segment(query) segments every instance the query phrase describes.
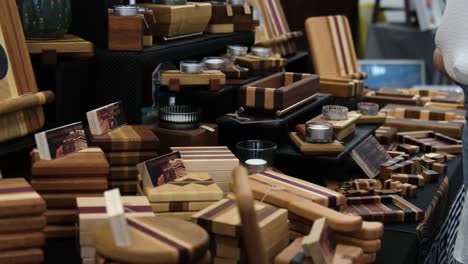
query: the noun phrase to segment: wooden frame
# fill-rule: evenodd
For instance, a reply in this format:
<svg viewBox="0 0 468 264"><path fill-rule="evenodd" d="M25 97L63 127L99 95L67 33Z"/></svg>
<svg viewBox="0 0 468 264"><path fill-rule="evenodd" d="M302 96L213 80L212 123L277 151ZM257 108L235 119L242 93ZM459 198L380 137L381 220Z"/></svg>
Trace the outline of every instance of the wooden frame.
<svg viewBox="0 0 468 264"><path fill-rule="evenodd" d="M242 107L265 110L268 111L283 110L317 93L319 89L319 79L317 75L300 73L282 72L267 77L241 87L239 95L239 105Z"/></svg>
<svg viewBox="0 0 468 264"><path fill-rule="evenodd" d="M462 141L431 131L417 131L413 132L398 133L397 138L400 142L414 145L418 145L423 151L427 153L440 151L449 153L453 154L457 154L462 153L463 146Z"/></svg>

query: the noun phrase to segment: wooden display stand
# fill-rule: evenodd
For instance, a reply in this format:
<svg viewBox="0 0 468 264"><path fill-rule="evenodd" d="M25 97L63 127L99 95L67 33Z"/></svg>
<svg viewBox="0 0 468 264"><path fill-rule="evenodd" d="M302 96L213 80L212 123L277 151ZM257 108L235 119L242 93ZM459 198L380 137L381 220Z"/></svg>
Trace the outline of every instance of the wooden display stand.
<svg viewBox="0 0 468 264"><path fill-rule="evenodd" d="M417 131L413 132L398 133L397 136L399 142L416 145L420 147L423 151L427 153L434 152L445 152L453 154L458 154L462 153L463 146L462 141L443 135L439 133L435 133L432 131Z"/></svg>
<svg viewBox="0 0 468 264"><path fill-rule="evenodd" d="M90 57L94 56L94 48L93 43L90 42L71 34L66 34L63 39L49 40L28 40L26 41L29 53L32 54L43 54L44 57L51 53L67 55L76 55L81 58L86 57ZM42 60L45 61L45 59Z"/></svg>
<svg viewBox="0 0 468 264"><path fill-rule="evenodd" d="M139 4L139 5L153 10L154 15L157 21L157 24L155 32L155 36L159 38L170 38L183 36L203 32L208 24L212 15L212 7L210 3L191 3L184 5L168 5L146 4Z"/></svg>
<svg viewBox="0 0 468 264"><path fill-rule="evenodd" d="M405 89L383 88L378 91L388 93L393 93L401 95L416 95L420 96L422 105L430 102L446 103L453 104L464 104L464 97L463 93L452 92L448 92L432 90L418 89L419 88Z"/></svg>
<svg viewBox="0 0 468 264"><path fill-rule="evenodd" d="M250 55L236 57L236 62L239 66L247 68L252 72L256 73L260 73L268 71L272 71L276 70L278 71L282 69L286 66L286 59L282 58L274 57L259 57L248 54Z"/></svg>
<svg viewBox="0 0 468 264"><path fill-rule="evenodd" d="M377 104L381 107L385 107L388 104L393 104L412 105L414 106L421 105L421 98L419 95L405 94L400 94L385 92L373 91L369 91L371 92L366 93L363 100L367 102L372 102Z"/></svg>
<svg viewBox="0 0 468 264"><path fill-rule="evenodd" d="M184 73L180 71L174 70L169 71L161 71L161 84L169 86L170 91L175 92L179 92L182 86L190 86L205 85L209 86L209 91L218 91L220 88L220 86L226 84L226 78L225 74L220 71L211 70L209 71L204 71L203 73L197 74Z"/></svg>
<svg viewBox="0 0 468 264"><path fill-rule="evenodd" d="M354 111L348 112L348 119L340 121L327 120L321 115L320 115L306 122L306 123L315 122L323 122L328 123L333 126L334 134L334 138L339 141L340 141L347 137L355 132L356 122L360 119L362 115ZM299 125L298 127L301 135L305 138L305 125Z"/></svg>
<svg viewBox="0 0 468 264"><path fill-rule="evenodd" d="M305 155L335 155L344 152L344 145L336 140L330 143L309 143L303 140L296 132L291 132L289 136L294 145L298 148L301 153Z"/></svg>

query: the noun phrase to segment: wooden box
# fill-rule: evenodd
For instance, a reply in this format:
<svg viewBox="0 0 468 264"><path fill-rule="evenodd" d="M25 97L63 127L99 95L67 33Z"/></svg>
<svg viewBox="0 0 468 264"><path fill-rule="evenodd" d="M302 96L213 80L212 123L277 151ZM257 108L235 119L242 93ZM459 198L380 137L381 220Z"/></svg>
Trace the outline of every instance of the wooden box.
<svg viewBox="0 0 468 264"><path fill-rule="evenodd" d="M265 110L269 111L276 110L282 110L291 106L317 93L319 89L319 78L317 75L297 73L287 72L281 72L248 84L241 87L239 98L239 105L242 107Z"/></svg>
<svg viewBox="0 0 468 264"><path fill-rule="evenodd" d="M136 16L117 16L109 13L108 20L108 49L116 51L140 51L144 49L143 39L145 27L144 29L145 22L143 17L138 15Z"/></svg>
<svg viewBox="0 0 468 264"><path fill-rule="evenodd" d="M210 91L218 91L221 85L224 85L226 82L226 78L225 74L220 71L214 70L207 70L202 73L196 74L186 73L176 70L168 70L166 71L161 71L161 84L169 87L170 91L175 92L180 91L181 86L209 86Z"/></svg>
<svg viewBox="0 0 468 264"><path fill-rule="evenodd" d="M254 20L253 15L252 8L249 4L246 4L242 5L232 5L233 15L234 31L238 32L247 31L254 31L256 26L258 25L258 22Z"/></svg>
<svg viewBox="0 0 468 264"><path fill-rule="evenodd" d="M11 179L0 179L0 218L11 217L15 217L36 215L40 215L45 212L46 208L45 202L24 178L13 178Z"/></svg>
<svg viewBox="0 0 468 264"><path fill-rule="evenodd" d="M234 15L232 6L228 4L220 2L221 3L212 2L212 15L208 25L205 30L205 32L210 33L230 33L234 32Z"/></svg>
<svg viewBox="0 0 468 264"><path fill-rule="evenodd" d="M239 165L239 161L233 153L225 146L210 146L206 147L171 147L172 152L179 151L187 172L207 172L210 176L218 185L222 189L225 194L230 191L229 184L232 171L235 167Z"/></svg>
<svg viewBox="0 0 468 264"><path fill-rule="evenodd" d="M169 38L204 32L204 31L210 20L212 15L212 8L210 3L190 3L186 5L168 5L146 4L139 4L139 5L153 10L153 12L157 22L155 36L161 38Z"/></svg>
<svg viewBox="0 0 468 264"><path fill-rule="evenodd" d="M326 78L320 75L320 93L328 93L333 95L337 97L346 98L356 97L361 96L364 88L364 84L362 80L357 80L337 78L329 78L331 77Z"/></svg>
<svg viewBox="0 0 468 264"><path fill-rule="evenodd" d="M104 135L93 135L89 133L89 129L86 129L87 138L90 146L99 146L104 152L116 152L123 151L127 152L152 151L159 149L159 138L151 131L150 126L142 125L125 125L110 132Z"/></svg>
<svg viewBox="0 0 468 264"><path fill-rule="evenodd" d="M203 123L200 125L209 127L215 131L210 131L200 127L196 129L190 130L173 130L160 127L158 124L153 125L151 129L161 140L160 153L163 154L169 153L171 147L186 146L214 146L218 145L218 139L219 135L218 124L213 124Z"/></svg>
<svg viewBox="0 0 468 264"><path fill-rule="evenodd" d="M416 131L414 132L406 132L397 134L398 139L400 142L419 146L421 150L427 153L440 151L450 153L457 154L462 153L462 141L443 135L439 133L435 133L431 131Z"/></svg>

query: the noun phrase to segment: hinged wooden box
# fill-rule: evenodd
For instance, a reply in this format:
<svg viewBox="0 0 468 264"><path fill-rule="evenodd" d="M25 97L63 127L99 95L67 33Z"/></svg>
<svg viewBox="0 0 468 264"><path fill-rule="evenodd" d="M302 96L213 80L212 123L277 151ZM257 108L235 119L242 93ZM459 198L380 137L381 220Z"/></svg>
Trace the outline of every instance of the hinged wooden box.
<svg viewBox="0 0 468 264"><path fill-rule="evenodd" d="M309 74L286 72L281 72L241 87L239 99L239 105L243 107L270 111L275 110L282 110L291 106L317 93L319 89L319 78L317 75Z"/></svg>
<svg viewBox="0 0 468 264"><path fill-rule="evenodd" d="M139 5L153 10L153 12L157 22L155 33L156 37L165 38L169 38L204 32L211 18L212 12L212 8L210 3L190 3L186 5L168 5L146 4L139 4Z"/></svg>

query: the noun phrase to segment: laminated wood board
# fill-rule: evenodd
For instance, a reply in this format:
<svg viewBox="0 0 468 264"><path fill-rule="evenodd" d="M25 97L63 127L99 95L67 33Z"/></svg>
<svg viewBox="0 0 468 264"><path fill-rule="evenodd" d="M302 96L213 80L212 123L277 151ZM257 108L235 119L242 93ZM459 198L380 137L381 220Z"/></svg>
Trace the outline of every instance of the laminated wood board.
<svg viewBox="0 0 468 264"><path fill-rule="evenodd" d="M364 83L362 81L356 80L345 79L337 78L323 78L321 75L320 84L320 93L328 93L333 95L337 97L346 98L355 97L361 95L364 87Z"/></svg>
<svg viewBox="0 0 468 264"><path fill-rule="evenodd" d="M27 233L5 234L0 235L0 251L17 250L21 249L36 248L42 248L45 243L45 237L43 232L29 232Z"/></svg>
<svg viewBox="0 0 468 264"><path fill-rule="evenodd" d="M44 257L42 249L26 249L22 250L16 250L0 252L0 263L19 264L29 263L32 264L38 264L43 263L44 259Z"/></svg>
<svg viewBox="0 0 468 264"><path fill-rule="evenodd" d="M218 179L212 179L216 181L219 180L224 182L229 181L231 171L239 164L239 161L233 153L225 146L207 146L205 147L170 147L173 152L179 151L187 172L210 172L210 176L219 176ZM218 171L220 173L213 173ZM226 175L228 171L229 175Z"/></svg>
<svg viewBox="0 0 468 264"><path fill-rule="evenodd" d="M105 201L101 194L101 197L80 197L76 198L79 215L79 222L80 232L93 232L103 223L107 222L108 217L106 212ZM121 199L124 209L126 216L155 216L146 197L144 196L122 196Z"/></svg>
<svg viewBox="0 0 468 264"><path fill-rule="evenodd" d="M319 77L316 75L300 73L286 72L280 72L248 84L241 87L239 95L239 104L241 107L272 111L283 110L315 94L319 91Z"/></svg>
<svg viewBox="0 0 468 264"><path fill-rule="evenodd" d="M94 48L92 43L76 36L71 34L65 34L64 38L52 40L27 40L26 42L28 50L30 54L40 54L46 50L53 50L57 53L77 53L81 56L93 56L94 52Z"/></svg>
<svg viewBox="0 0 468 264"><path fill-rule="evenodd" d="M172 219L176 219L184 221L193 222L192 217L194 213L195 212L164 212L160 213L156 213L155 212L156 216L161 217Z"/></svg>
<svg viewBox="0 0 468 264"><path fill-rule="evenodd" d="M34 149L31 154L32 164L32 172L33 178L52 177L57 178L61 176L64 177L74 177L78 176L83 177L94 177L102 174L105 178L109 173L109 164L103 152L100 148L89 148L70 154L58 159L50 160L40 160L38 149Z"/></svg>
<svg viewBox="0 0 468 264"><path fill-rule="evenodd" d="M52 96L46 99L46 93L38 93L38 90L21 23L16 4L14 0L6 0L0 2L0 66L0 107L0 125L3 129L0 132L0 142L2 142L30 134L36 132L42 128L45 120L42 105L49 101L53 101L53 93L48 93Z"/></svg>
<svg viewBox="0 0 468 264"><path fill-rule="evenodd" d="M299 150L302 154L307 155L333 155L341 153L344 151L344 145L336 140L330 143L309 143L304 141L300 138L296 132L289 133L289 137L293 143Z"/></svg>
<svg viewBox="0 0 468 264"><path fill-rule="evenodd" d="M45 228L46 224L46 218L42 215L35 216L28 216L16 217L0 218L0 237L2 234L17 233L24 233L29 232L40 231Z"/></svg>
<svg viewBox="0 0 468 264"><path fill-rule="evenodd" d="M139 4L139 5L153 10L154 15L157 21L157 25L155 35L157 37L163 37L168 38L203 32L211 19L212 11L211 3L190 3L185 5L168 5L146 4Z"/></svg>
<svg viewBox="0 0 468 264"><path fill-rule="evenodd" d="M441 151L454 154L458 154L462 152L462 141L439 133L435 133L432 131L416 131L412 132L399 133L397 134L398 140L403 143L411 144L419 146L421 150L427 153L436 152Z"/></svg>
<svg viewBox="0 0 468 264"><path fill-rule="evenodd" d="M459 103L463 103L464 97L463 93L432 90L416 88L406 89L382 88L378 90L381 92L392 93L404 95L420 95L423 102L439 102L456 104Z"/></svg>
<svg viewBox="0 0 468 264"><path fill-rule="evenodd" d="M385 113L380 113L380 112L376 115L361 115L361 117L355 122L358 124L384 124L386 120L387 116Z"/></svg>
<svg viewBox="0 0 468 264"><path fill-rule="evenodd" d="M157 213L172 212L197 212L211 205L217 201L195 201L193 202L178 202L156 203L151 203L150 205L153 211Z"/></svg>
<svg viewBox="0 0 468 264"><path fill-rule="evenodd" d="M104 135L93 135L89 133L89 129L86 129L87 137L90 145L99 147L106 152L128 152L151 151L159 150L159 139L151 130L149 126L143 125L125 125L110 132Z"/></svg>
<svg viewBox="0 0 468 264"><path fill-rule="evenodd" d="M395 128L383 126L380 126L375 132L375 137L378 141L379 143L383 145L387 145L391 143L396 139L397 129Z"/></svg>
<svg viewBox="0 0 468 264"><path fill-rule="evenodd" d="M278 70L284 68L286 65L286 59L282 58L272 57L259 57L249 54L245 56L240 56L236 57L236 63L240 65L239 66L247 68L251 71L258 72L259 72L278 69Z"/></svg>
<svg viewBox="0 0 468 264"><path fill-rule="evenodd" d="M223 196L223 192L214 181L210 178L208 173L197 173L191 172L184 176L176 179L163 185L154 188L146 187L144 189L149 201L152 203L157 202L171 202L194 201L215 201L220 200Z"/></svg>
<svg viewBox="0 0 468 264"><path fill-rule="evenodd" d="M337 243L358 247L362 249L364 253L371 253L369 254L375 253L380 249L381 245L381 241L380 239L374 240L364 240L357 238L353 238L345 236L338 234L336 234L335 238Z"/></svg>
<svg viewBox="0 0 468 264"><path fill-rule="evenodd" d="M46 208L45 202L33 188L22 178L13 178L11 179L0 179L0 217L17 217L24 216L39 215L45 212Z"/></svg>
<svg viewBox="0 0 468 264"><path fill-rule="evenodd" d="M386 196L351 197L348 197L347 202L348 205L345 210L346 214L357 215L368 221L378 221L386 223L397 222L420 222L424 217L424 211L402 198L394 195L388 195Z"/></svg>
<svg viewBox="0 0 468 264"><path fill-rule="evenodd" d="M77 222L78 216L78 211L75 209L59 209L55 210L47 210L45 214L46 220L47 220L47 224L51 225L58 224L65 224L63 225L70 224L74 224Z"/></svg>
<svg viewBox="0 0 468 264"><path fill-rule="evenodd" d="M118 188L122 194L132 195L136 194L137 190L137 181L135 180L131 181L110 181L109 184L109 189Z"/></svg>
<svg viewBox="0 0 468 264"><path fill-rule="evenodd" d="M235 201L227 199L223 199L193 215L192 218L196 220L197 224L201 226L210 233L232 237L241 237L241 221L238 209ZM287 211L284 209L280 209L273 206L256 202L255 205L255 209L257 216L258 225L262 234L265 234L269 232L273 232L280 226L287 225Z"/></svg>
<svg viewBox="0 0 468 264"><path fill-rule="evenodd" d="M159 217L128 217L127 220L130 234L132 238L132 245L127 247L117 247L113 241L110 223L105 224L96 232L96 246L97 254L113 261L127 263L191 263L203 257L207 252L209 240L208 234L200 227L195 224L174 219L166 219Z"/></svg>
<svg viewBox="0 0 468 264"><path fill-rule="evenodd" d="M112 166L110 169L109 180L112 181L135 181L136 183L138 173L138 169L137 169L136 165L134 166Z"/></svg>
<svg viewBox="0 0 468 264"><path fill-rule="evenodd" d="M154 158L158 156L158 152L112 152L108 153L105 153L105 155L108 160L110 165L113 166L123 166L136 165L147 160Z"/></svg>
<svg viewBox="0 0 468 264"><path fill-rule="evenodd" d="M45 235L47 239L66 238L72 238L77 236L78 230L76 226L77 225L48 225L44 230Z"/></svg>
<svg viewBox="0 0 468 264"><path fill-rule="evenodd" d="M180 90L180 86L188 86L209 85L211 90L215 91L219 90L219 86L226 84L226 78L225 74L220 71L214 70L206 70L202 73L197 74L187 73L182 72L178 70L168 70L166 71L161 71L161 84L169 86L170 90L175 92Z"/></svg>
<svg viewBox="0 0 468 264"><path fill-rule="evenodd" d="M107 179L102 177L97 178L76 178L66 179L32 179L31 183L34 189L39 192L61 193L66 192L79 192L81 191L86 192L90 192L103 191L107 189Z"/></svg>
<svg viewBox="0 0 468 264"><path fill-rule="evenodd" d="M103 195L102 192L97 192L93 193L45 193L41 194L41 197L45 200L47 204L47 208L52 208L50 209L59 208L76 208L77 204L76 203L76 198L79 197L99 197Z"/></svg>
<svg viewBox="0 0 468 264"><path fill-rule="evenodd" d="M387 119L385 123L385 126L396 128L400 132L407 132L414 131L429 130L459 139L462 137L462 133L464 124L460 122L438 121L411 119L388 117L387 115Z"/></svg>

